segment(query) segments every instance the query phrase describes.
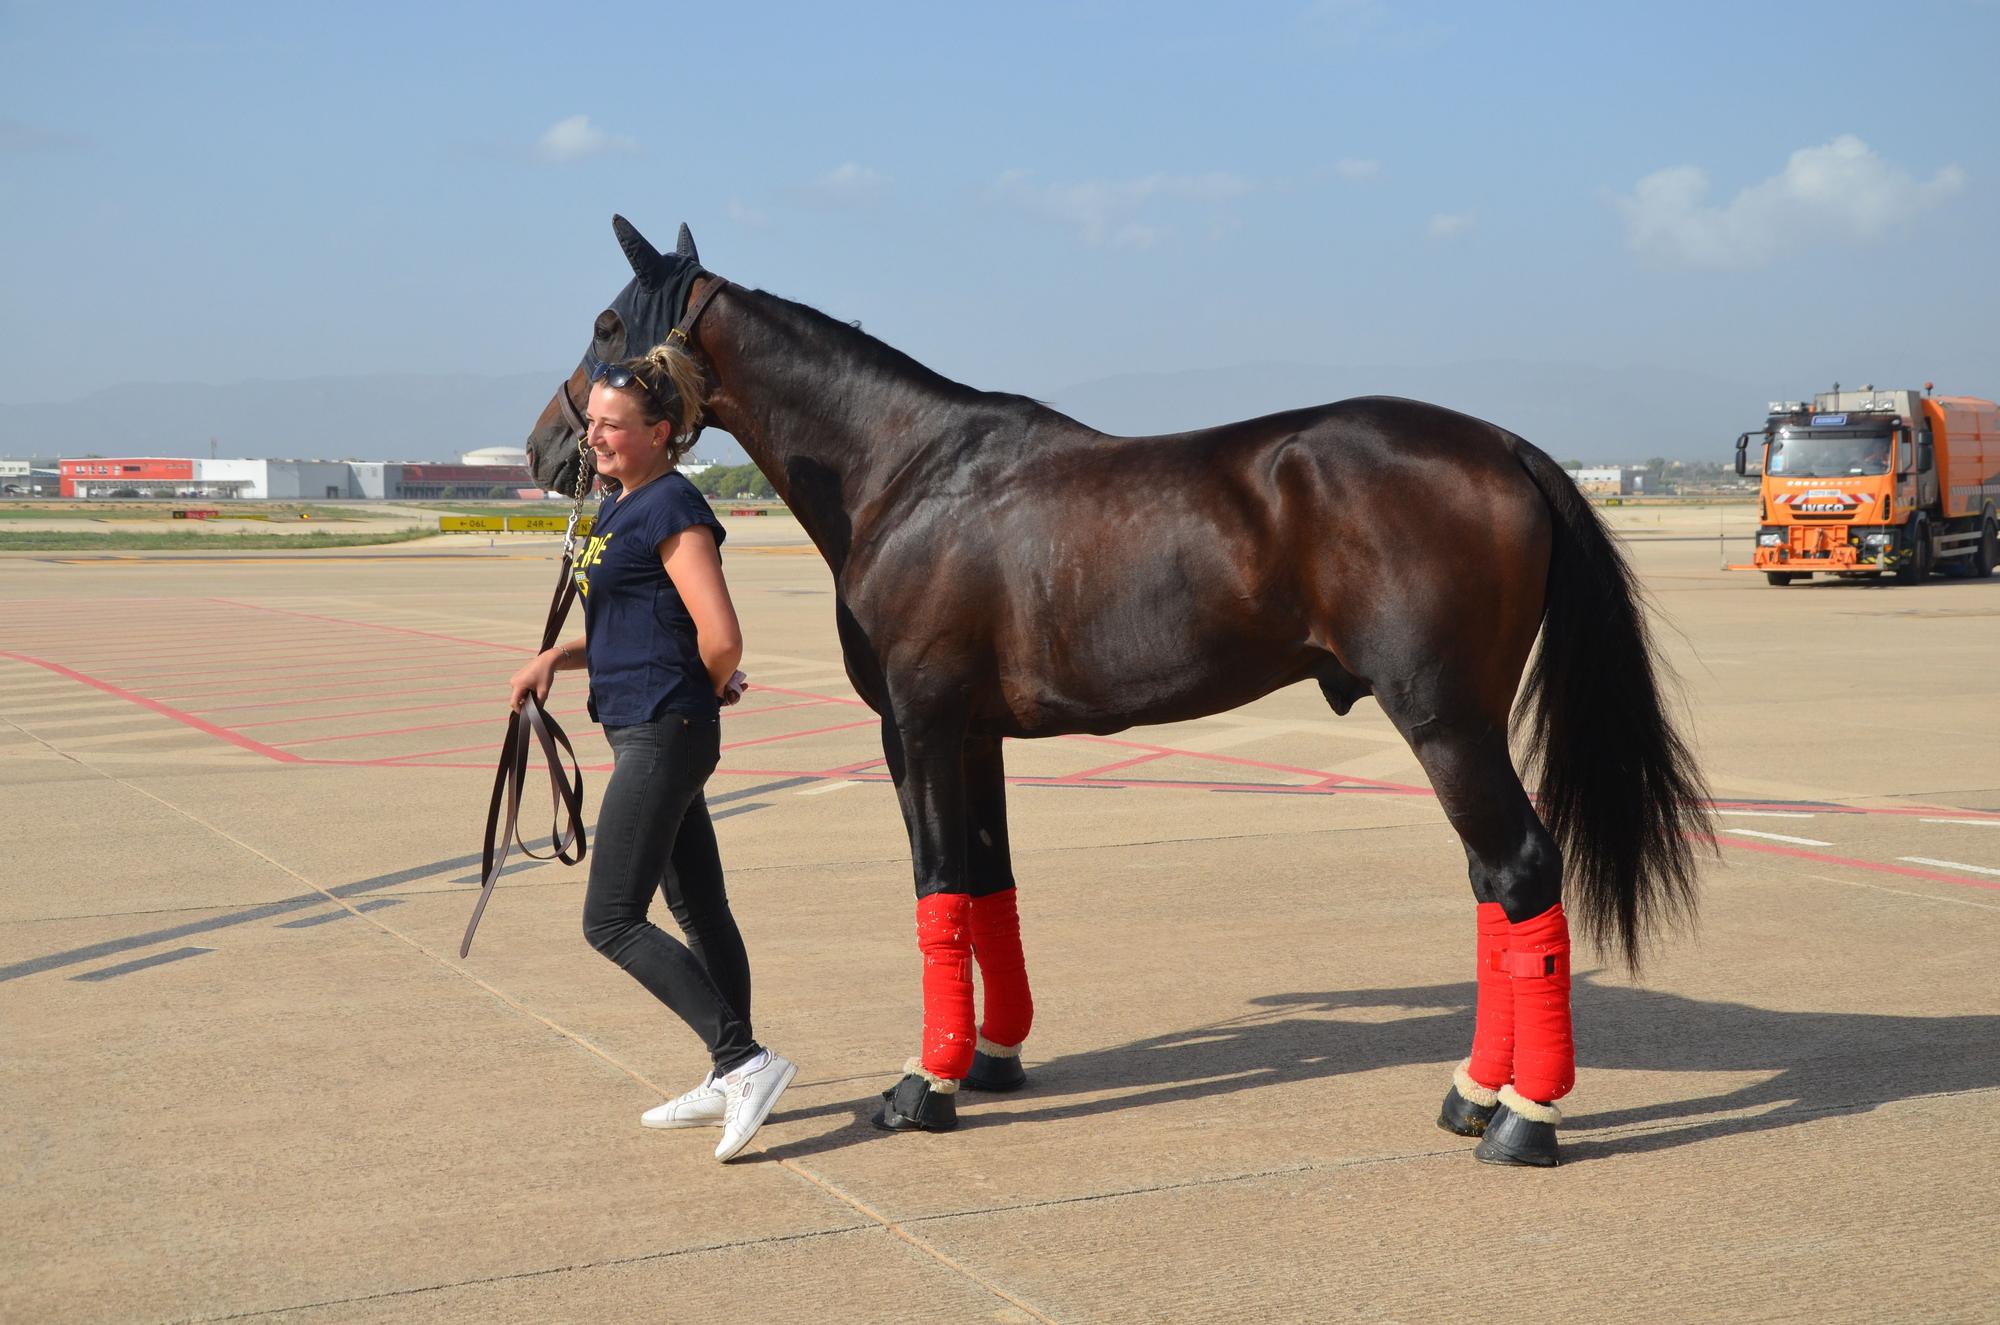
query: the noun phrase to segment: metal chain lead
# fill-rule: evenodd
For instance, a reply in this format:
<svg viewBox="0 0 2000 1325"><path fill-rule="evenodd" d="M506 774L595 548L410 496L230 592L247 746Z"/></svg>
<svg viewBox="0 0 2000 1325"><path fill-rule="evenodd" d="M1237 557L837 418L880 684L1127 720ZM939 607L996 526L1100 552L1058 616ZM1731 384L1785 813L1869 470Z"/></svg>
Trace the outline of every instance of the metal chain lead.
<svg viewBox="0 0 2000 1325"><path fill-rule="evenodd" d="M587 464L590 454L587 431L579 432L577 447L578 452L577 473L573 496L573 502L568 517L563 546L563 557L573 560L575 551L575 536L589 484L589 471Z"/></svg>

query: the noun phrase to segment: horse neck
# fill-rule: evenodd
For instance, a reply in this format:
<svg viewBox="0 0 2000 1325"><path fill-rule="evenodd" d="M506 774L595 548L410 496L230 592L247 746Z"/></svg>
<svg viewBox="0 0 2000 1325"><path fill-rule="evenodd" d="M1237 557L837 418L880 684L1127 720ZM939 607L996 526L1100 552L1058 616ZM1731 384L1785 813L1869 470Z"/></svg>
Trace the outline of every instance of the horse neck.
<svg viewBox="0 0 2000 1325"><path fill-rule="evenodd" d="M932 373L857 330L762 292L731 285L716 297L696 336L715 378L708 409L718 425L735 436L837 571L846 555L853 513L866 507L923 448L926 433L912 425L928 405L973 393Z"/></svg>

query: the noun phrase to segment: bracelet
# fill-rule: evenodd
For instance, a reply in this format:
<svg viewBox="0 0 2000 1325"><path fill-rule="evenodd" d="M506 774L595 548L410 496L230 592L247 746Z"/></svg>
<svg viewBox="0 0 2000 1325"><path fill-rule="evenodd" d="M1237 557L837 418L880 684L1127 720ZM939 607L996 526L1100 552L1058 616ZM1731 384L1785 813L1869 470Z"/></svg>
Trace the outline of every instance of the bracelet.
<svg viewBox="0 0 2000 1325"><path fill-rule="evenodd" d="M567 645L559 645L556 650L555 667L560 669L569 655L569 650Z"/></svg>

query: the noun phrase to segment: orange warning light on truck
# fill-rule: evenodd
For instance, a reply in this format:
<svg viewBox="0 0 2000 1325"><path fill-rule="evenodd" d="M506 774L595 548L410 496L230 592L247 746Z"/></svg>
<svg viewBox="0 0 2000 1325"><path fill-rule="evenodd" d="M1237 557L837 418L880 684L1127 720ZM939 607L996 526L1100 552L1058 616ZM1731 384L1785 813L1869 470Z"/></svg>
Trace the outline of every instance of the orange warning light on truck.
<svg viewBox="0 0 2000 1325"><path fill-rule="evenodd" d="M1996 532L1996 508L2000 508L2000 406L1974 397L1932 397L1928 382L1923 391L1863 389L1820 393L1810 402L1773 401L1763 431L1744 433L1736 442L1736 472L1748 474L1755 444L1761 439L1760 523L1753 562L1730 569L1763 571L1771 584L1782 585L1820 573L1856 576L1890 574L1904 582L1917 582L1933 572L1987 576L2000 560L2000 532Z"/></svg>

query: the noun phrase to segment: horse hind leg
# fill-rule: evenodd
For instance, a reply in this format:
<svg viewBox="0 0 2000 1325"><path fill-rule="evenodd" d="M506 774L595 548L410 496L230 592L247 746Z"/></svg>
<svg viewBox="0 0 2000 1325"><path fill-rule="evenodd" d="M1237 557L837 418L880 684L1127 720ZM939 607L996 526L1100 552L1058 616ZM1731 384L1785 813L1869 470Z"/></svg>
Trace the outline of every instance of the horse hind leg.
<svg viewBox="0 0 2000 1325"><path fill-rule="evenodd" d="M1450 1131L1484 1137L1474 1154L1485 1162L1550 1167L1559 1161L1555 1130L1562 1117L1555 1104L1574 1083L1574 1052L1569 999L1569 936L1561 904L1561 855L1526 796L1508 752L1504 723L1482 720L1453 722L1430 717L1406 725L1391 706L1385 706L1410 742L1466 852L1470 883L1478 906L1475 944L1478 984L1472 1054L1457 1069L1438 1121Z"/></svg>

